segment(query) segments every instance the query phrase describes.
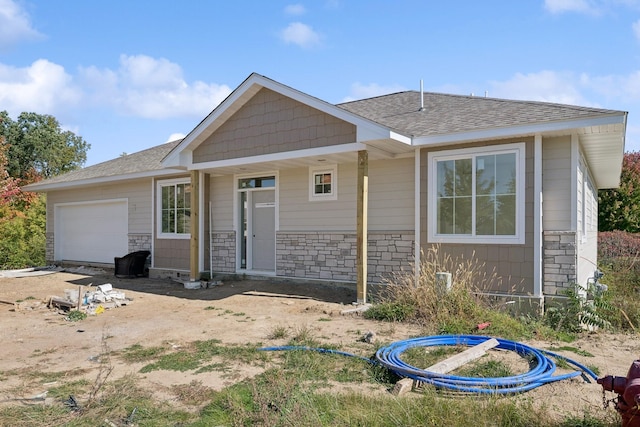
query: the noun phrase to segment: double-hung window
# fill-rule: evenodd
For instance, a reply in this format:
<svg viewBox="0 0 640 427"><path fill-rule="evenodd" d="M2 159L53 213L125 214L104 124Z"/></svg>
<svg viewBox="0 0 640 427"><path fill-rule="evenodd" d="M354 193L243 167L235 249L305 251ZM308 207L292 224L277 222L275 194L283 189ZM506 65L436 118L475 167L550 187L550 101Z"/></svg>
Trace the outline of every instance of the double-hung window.
<svg viewBox="0 0 640 427"><path fill-rule="evenodd" d="M191 185L189 179L171 180L159 181L157 185L158 203L158 236L168 238L185 238L190 237L191 215Z"/></svg>
<svg viewBox="0 0 640 427"><path fill-rule="evenodd" d="M519 143L499 146L485 147L429 153L429 211L428 236L430 242L457 243L504 243L519 244L524 243L525 157L525 143Z"/></svg>

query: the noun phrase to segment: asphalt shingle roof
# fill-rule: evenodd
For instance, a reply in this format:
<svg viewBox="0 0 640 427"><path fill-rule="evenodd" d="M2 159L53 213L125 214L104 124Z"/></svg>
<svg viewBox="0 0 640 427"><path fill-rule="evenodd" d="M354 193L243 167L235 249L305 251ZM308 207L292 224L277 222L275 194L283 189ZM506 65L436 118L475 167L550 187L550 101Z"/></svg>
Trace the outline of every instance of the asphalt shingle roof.
<svg viewBox="0 0 640 427"><path fill-rule="evenodd" d="M339 107L390 128L404 135L417 137L448 134L481 130L579 119L610 114L619 114L620 111L532 101L520 101L491 98L424 92L424 111L420 111L420 91L407 91L336 105Z"/></svg>
<svg viewBox="0 0 640 427"><path fill-rule="evenodd" d="M176 140L131 154L124 155L115 159L107 161L51 178L40 183L52 184L88 180L96 178L125 175L163 169L160 161L182 140Z"/></svg>
<svg viewBox="0 0 640 427"><path fill-rule="evenodd" d="M382 96L338 104L337 107L363 117L407 136L418 137L452 134L498 128L503 128L581 119L621 113L621 111L542 102L509 100L484 97L466 96L426 92L423 96L424 110L420 111L420 91L405 91ZM41 184L49 185L142 173L162 169L162 159L181 142L177 140L65 174L32 185L37 187Z"/></svg>

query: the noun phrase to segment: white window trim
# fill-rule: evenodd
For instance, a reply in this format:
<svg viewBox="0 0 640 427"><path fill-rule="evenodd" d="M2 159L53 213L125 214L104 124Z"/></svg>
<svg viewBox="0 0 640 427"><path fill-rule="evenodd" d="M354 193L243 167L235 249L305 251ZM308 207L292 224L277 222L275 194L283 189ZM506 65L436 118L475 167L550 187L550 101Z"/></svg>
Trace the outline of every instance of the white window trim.
<svg viewBox="0 0 640 427"><path fill-rule="evenodd" d="M321 166L309 167L309 201L318 201L337 200L338 196L338 169L337 164L333 164L329 165L325 165ZM329 194L315 194L315 175L321 173L331 173L331 184L332 192Z"/></svg>
<svg viewBox="0 0 640 427"><path fill-rule="evenodd" d="M525 204L526 152L526 143L518 143L432 152L428 153L428 165L429 169L428 180L428 206L427 237L429 243L462 243L485 244L525 244ZM479 155L494 154L503 154L506 153L516 153L516 172L518 180L516 191L516 234L512 236L485 236L463 235L449 235L437 234L437 162L440 161L467 158L474 158ZM475 207L471 214L475 216Z"/></svg>
<svg viewBox="0 0 640 427"><path fill-rule="evenodd" d="M162 187L180 184L188 184L191 182L190 178L175 178L177 179L162 180L156 181L156 237L159 239L190 239L191 235L190 233L162 233Z"/></svg>

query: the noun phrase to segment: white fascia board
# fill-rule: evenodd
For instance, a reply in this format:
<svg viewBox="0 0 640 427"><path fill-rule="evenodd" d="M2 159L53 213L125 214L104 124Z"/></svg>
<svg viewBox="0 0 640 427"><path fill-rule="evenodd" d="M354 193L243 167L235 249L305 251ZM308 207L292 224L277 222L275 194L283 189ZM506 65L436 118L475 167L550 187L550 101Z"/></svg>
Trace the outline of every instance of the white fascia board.
<svg viewBox="0 0 640 427"><path fill-rule="evenodd" d="M229 108L241 98L256 81L260 76L254 73L252 74L242 83L226 98L207 115L168 155L163 159L162 164L168 166L182 165L182 160L180 156L183 150L193 144L200 134L213 123Z"/></svg>
<svg viewBox="0 0 640 427"><path fill-rule="evenodd" d="M471 141L475 140L498 139L516 135L534 135L538 133L554 132L586 127L617 124L625 124L625 114L616 114L599 117L565 121L499 128L494 128L474 131L419 137L414 138L414 145L419 146L436 145Z"/></svg>
<svg viewBox="0 0 640 427"><path fill-rule="evenodd" d="M93 185L114 183L124 181L145 178L149 178L180 174L185 174L185 169L161 169L159 170L147 171L143 172L121 175L99 177L66 182L46 183L36 183L27 185L21 188L26 191L37 192L44 192L58 190L62 190Z"/></svg>
<svg viewBox="0 0 640 427"><path fill-rule="evenodd" d="M195 164L189 166L189 170L213 169L223 167L229 167L285 160L289 160L314 156L324 156L332 154L338 154L342 153L355 152L368 149L367 145L360 143L350 143L324 147L283 152L263 155L244 157L199 163Z"/></svg>

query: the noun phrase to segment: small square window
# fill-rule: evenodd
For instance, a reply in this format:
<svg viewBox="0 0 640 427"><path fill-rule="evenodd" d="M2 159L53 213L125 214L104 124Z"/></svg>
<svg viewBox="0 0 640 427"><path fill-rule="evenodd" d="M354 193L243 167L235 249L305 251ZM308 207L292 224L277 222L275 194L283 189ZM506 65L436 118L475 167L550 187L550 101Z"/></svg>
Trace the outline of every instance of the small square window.
<svg viewBox="0 0 640 427"><path fill-rule="evenodd" d="M330 167L316 168L310 168L310 200L337 200L337 166L334 165Z"/></svg>

